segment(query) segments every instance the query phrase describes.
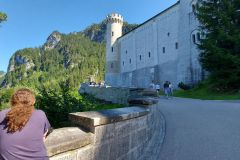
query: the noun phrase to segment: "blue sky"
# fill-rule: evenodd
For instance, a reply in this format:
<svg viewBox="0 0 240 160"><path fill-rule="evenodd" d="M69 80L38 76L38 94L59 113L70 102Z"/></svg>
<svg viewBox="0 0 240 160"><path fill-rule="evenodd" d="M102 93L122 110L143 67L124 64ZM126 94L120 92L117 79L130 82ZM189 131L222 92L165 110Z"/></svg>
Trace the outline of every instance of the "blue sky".
<svg viewBox="0 0 240 160"><path fill-rule="evenodd" d="M67 33L75 31L80 31L93 23L97 23L103 20L108 13L117 12L123 15L125 21L132 23L136 23L140 24L173 4L177 2L177 0L86 0L15 0L0 0L0 11L4 12L8 14L8 21L1 24L0 29L0 70L6 71L10 57L14 54L14 52L20 49L28 47L37 47L41 46L52 31L57 30L63 33Z"/></svg>

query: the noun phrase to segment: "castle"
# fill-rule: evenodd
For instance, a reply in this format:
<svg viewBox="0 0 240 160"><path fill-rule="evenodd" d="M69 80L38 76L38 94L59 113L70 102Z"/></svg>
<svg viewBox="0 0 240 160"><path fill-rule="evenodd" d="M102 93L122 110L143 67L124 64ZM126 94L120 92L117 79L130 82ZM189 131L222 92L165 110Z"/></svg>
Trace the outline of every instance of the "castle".
<svg viewBox="0 0 240 160"><path fill-rule="evenodd" d="M197 0L180 0L175 4L143 23L133 30L123 35L122 34L123 18L120 14L114 13L107 16L106 55L106 65L105 82L111 86L132 87L140 87L147 88L151 82L162 84L166 81L170 81L176 87L181 82L192 85L197 83L203 79L205 75L203 70L199 61L199 54L200 52L197 46L202 38L199 29L199 23L196 16L196 10Z"/></svg>

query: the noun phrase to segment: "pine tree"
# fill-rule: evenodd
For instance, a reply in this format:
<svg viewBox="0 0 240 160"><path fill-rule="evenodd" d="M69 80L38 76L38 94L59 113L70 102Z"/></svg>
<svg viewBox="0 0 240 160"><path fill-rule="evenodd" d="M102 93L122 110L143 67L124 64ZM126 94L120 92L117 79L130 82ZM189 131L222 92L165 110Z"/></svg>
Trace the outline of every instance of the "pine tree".
<svg viewBox="0 0 240 160"><path fill-rule="evenodd" d="M200 50L202 51L200 55L200 60L203 66L206 70L210 72L210 76L209 78L213 88L217 90L226 91L238 91L240 88L240 0L204 0L199 3L197 9L197 16L201 24L200 28L201 28L204 38L199 46Z"/></svg>

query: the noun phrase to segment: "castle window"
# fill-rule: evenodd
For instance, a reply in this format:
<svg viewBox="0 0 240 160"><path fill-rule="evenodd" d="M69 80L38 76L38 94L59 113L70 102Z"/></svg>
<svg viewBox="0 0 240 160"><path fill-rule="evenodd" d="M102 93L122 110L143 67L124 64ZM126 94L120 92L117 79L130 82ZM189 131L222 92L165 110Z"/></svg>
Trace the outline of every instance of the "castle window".
<svg viewBox="0 0 240 160"><path fill-rule="evenodd" d="M123 64L124 67L124 60L122 64Z"/></svg>
<svg viewBox="0 0 240 160"><path fill-rule="evenodd" d="M200 34L198 31L197 36L197 40L200 42L201 39Z"/></svg>
<svg viewBox="0 0 240 160"><path fill-rule="evenodd" d="M169 38L170 34L170 33L168 32L167 34Z"/></svg>
<svg viewBox="0 0 240 160"><path fill-rule="evenodd" d="M151 56L151 52L148 52L149 59Z"/></svg>
<svg viewBox="0 0 240 160"><path fill-rule="evenodd" d="M112 36L114 36L114 32L112 32Z"/></svg>
<svg viewBox="0 0 240 160"><path fill-rule="evenodd" d="M129 63L131 64L131 59L129 59Z"/></svg>
<svg viewBox="0 0 240 160"><path fill-rule="evenodd" d="M113 53L114 50L113 47L111 48Z"/></svg>
<svg viewBox="0 0 240 160"><path fill-rule="evenodd" d="M163 53L165 53L166 49L165 51L165 47L163 47Z"/></svg>
<svg viewBox="0 0 240 160"><path fill-rule="evenodd" d="M126 49L126 55L128 53Z"/></svg>
<svg viewBox="0 0 240 160"><path fill-rule="evenodd" d="M139 58L141 62L141 60L142 58L140 54Z"/></svg>
<svg viewBox="0 0 240 160"><path fill-rule="evenodd" d="M112 64L111 62L111 68L115 67L114 66L113 62Z"/></svg>
<svg viewBox="0 0 240 160"><path fill-rule="evenodd" d="M176 41L175 45L175 49L178 49L178 43Z"/></svg>
<svg viewBox="0 0 240 160"><path fill-rule="evenodd" d="M196 37L194 33L192 36L193 43L195 44L196 42Z"/></svg>

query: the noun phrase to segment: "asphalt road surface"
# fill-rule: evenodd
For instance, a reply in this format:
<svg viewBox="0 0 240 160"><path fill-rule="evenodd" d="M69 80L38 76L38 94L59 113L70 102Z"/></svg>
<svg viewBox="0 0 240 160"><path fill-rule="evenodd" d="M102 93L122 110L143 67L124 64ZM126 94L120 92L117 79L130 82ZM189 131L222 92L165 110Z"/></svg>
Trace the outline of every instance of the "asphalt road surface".
<svg viewBox="0 0 240 160"><path fill-rule="evenodd" d="M165 99L160 99L159 106L161 111L165 117L166 123L166 129L165 138L160 151L160 160L240 160L240 101L209 101L186 99L178 98L174 98L169 100Z"/></svg>

